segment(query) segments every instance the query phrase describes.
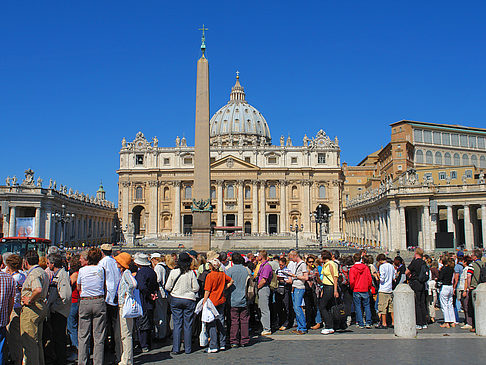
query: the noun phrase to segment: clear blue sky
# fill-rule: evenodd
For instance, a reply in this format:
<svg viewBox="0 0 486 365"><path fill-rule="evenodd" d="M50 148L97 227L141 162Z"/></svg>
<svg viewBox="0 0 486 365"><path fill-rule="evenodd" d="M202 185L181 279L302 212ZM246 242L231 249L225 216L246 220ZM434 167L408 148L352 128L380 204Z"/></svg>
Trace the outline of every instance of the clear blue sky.
<svg viewBox="0 0 486 365"><path fill-rule="evenodd" d="M52 176L61 184L94 194L101 178L110 198L116 202L118 155L122 137L132 140L140 129L148 138L159 137L159 146L172 146L177 135L187 137L189 145L194 141L195 83L196 60L199 56L200 34L197 29L205 22L207 28L207 55L210 65L211 113L226 103L238 68L249 102L261 111L268 121L274 142L283 134L301 143L304 133L311 137L322 127L331 137L338 136L342 150L342 161L354 164L389 141L389 123L402 119L462 124L486 128L485 31L486 6L484 1L266 1L3 1L0 6L0 120L3 151L0 166L2 184L7 175L21 177L25 169L31 168L46 181Z"/></svg>

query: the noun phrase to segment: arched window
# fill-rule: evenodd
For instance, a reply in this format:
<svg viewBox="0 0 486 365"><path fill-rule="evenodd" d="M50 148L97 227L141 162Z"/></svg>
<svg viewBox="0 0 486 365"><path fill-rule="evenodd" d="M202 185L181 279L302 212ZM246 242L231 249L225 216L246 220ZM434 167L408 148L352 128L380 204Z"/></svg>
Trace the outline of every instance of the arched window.
<svg viewBox="0 0 486 365"><path fill-rule="evenodd" d="M472 155L471 158L471 164L476 167L478 167L478 160L476 155Z"/></svg>
<svg viewBox="0 0 486 365"><path fill-rule="evenodd" d="M185 199L189 199L188 200L192 199L192 187L190 186L186 186L184 190L184 193Z"/></svg>
<svg viewBox="0 0 486 365"><path fill-rule="evenodd" d="M455 153L454 156L454 166L460 166L460 155L457 153Z"/></svg>
<svg viewBox="0 0 486 365"><path fill-rule="evenodd" d="M211 199L216 199L216 191L215 187L211 187L210 194Z"/></svg>
<svg viewBox="0 0 486 365"><path fill-rule="evenodd" d="M435 164L438 165L442 165L442 154L440 152L436 152L435 155Z"/></svg>
<svg viewBox="0 0 486 365"><path fill-rule="evenodd" d="M143 200L143 188L141 186L137 186L139 187L136 187L136 200Z"/></svg>
<svg viewBox="0 0 486 365"><path fill-rule="evenodd" d="M228 185L227 188L227 198L230 199L234 199L234 186L232 185Z"/></svg>
<svg viewBox="0 0 486 365"><path fill-rule="evenodd" d="M423 162L423 151L421 150L417 150L415 156L415 162L419 164L422 164Z"/></svg>
<svg viewBox="0 0 486 365"><path fill-rule="evenodd" d="M245 192L244 190L245 198L246 199L250 199L251 197L251 190L250 186L245 186Z"/></svg>
<svg viewBox="0 0 486 365"><path fill-rule="evenodd" d="M293 185L291 190L292 192L292 197L293 199L297 199L298 197L298 190L297 186Z"/></svg>
<svg viewBox="0 0 486 365"><path fill-rule="evenodd" d="M486 157L484 156L480 156L480 168L486 168Z"/></svg>
<svg viewBox="0 0 486 365"><path fill-rule="evenodd" d="M426 154L426 163L429 164L433 164L433 155L431 151L427 151Z"/></svg>
<svg viewBox="0 0 486 365"><path fill-rule="evenodd" d="M450 166L451 164L451 157L450 153L446 152L444 156L444 161L445 165Z"/></svg>
<svg viewBox="0 0 486 365"><path fill-rule="evenodd" d="M276 198L276 186L274 185L270 185L269 188L269 198L274 199Z"/></svg>
<svg viewBox="0 0 486 365"><path fill-rule="evenodd" d="M170 191L168 187L165 187L164 190L164 200L168 200L170 199L169 194Z"/></svg>
<svg viewBox="0 0 486 365"><path fill-rule="evenodd" d="M319 188L319 198L322 199L326 198L326 189L324 185L320 185Z"/></svg>
<svg viewBox="0 0 486 365"><path fill-rule="evenodd" d="M469 158L467 154L463 154L462 159L462 165L465 166L469 165Z"/></svg>

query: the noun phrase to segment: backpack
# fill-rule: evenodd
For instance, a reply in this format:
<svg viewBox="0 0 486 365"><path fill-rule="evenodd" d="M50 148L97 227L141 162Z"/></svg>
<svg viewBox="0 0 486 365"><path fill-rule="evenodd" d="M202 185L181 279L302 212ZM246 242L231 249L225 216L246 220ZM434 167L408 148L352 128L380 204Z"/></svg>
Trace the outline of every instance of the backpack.
<svg viewBox="0 0 486 365"><path fill-rule="evenodd" d="M477 277L477 285L481 284L486 282L486 265L484 262L480 261L475 261L477 262L473 262L472 265L474 268L474 272L473 277ZM476 268L480 269L479 270L479 275L476 276Z"/></svg>
<svg viewBox="0 0 486 365"><path fill-rule="evenodd" d="M247 279L246 286L245 295L248 304L253 304L255 301L257 294L258 289L257 286L257 281L251 274Z"/></svg>
<svg viewBox="0 0 486 365"><path fill-rule="evenodd" d="M202 273L198 276L197 280L200 288L199 293L200 297L203 297L204 295L204 291L205 281L207 276L211 271L208 269L204 269Z"/></svg>
<svg viewBox="0 0 486 365"><path fill-rule="evenodd" d="M278 281L276 273L272 268L272 278L270 283L269 286L272 291L275 291L278 287Z"/></svg>
<svg viewBox="0 0 486 365"><path fill-rule="evenodd" d="M421 267L420 272L417 278L420 283L425 284L430 278L430 270L427 264L424 262Z"/></svg>

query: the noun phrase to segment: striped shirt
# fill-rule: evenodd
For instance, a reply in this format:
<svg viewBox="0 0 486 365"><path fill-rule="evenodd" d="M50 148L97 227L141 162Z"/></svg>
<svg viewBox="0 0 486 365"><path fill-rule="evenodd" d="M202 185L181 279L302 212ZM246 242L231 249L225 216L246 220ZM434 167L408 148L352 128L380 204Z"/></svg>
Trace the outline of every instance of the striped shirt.
<svg viewBox="0 0 486 365"><path fill-rule="evenodd" d="M0 271L0 328L6 327L10 320L9 306L9 302L15 297L15 284L14 280L11 275Z"/></svg>

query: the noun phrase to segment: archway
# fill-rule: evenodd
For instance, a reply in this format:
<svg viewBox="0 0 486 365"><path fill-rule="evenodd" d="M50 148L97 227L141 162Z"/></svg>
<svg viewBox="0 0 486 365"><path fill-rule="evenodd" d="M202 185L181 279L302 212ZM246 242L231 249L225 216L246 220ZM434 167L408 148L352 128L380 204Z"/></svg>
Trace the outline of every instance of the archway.
<svg viewBox="0 0 486 365"><path fill-rule="evenodd" d="M247 234L251 234L251 223L250 221L246 221L244 225L244 233Z"/></svg>
<svg viewBox="0 0 486 365"><path fill-rule="evenodd" d="M137 205L132 210L132 220L134 227L134 232L133 232L135 236L140 235L141 233L144 229L144 208L143 206Z"/></svg>

